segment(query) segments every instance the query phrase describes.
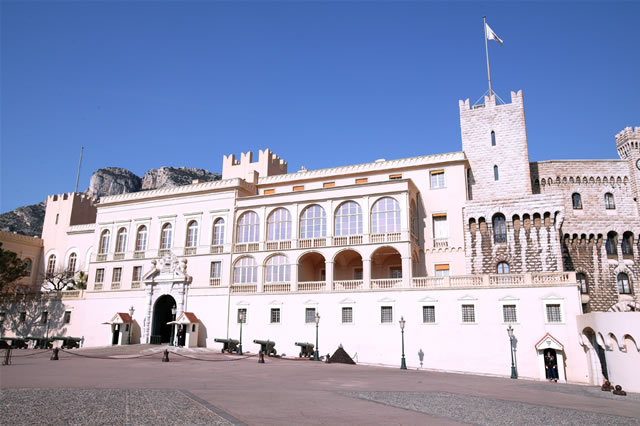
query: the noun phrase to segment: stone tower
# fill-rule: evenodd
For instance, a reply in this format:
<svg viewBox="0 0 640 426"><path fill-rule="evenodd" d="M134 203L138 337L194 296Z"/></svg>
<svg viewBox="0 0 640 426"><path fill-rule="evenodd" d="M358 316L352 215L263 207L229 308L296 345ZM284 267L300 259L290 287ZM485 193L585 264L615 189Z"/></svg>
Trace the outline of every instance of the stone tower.
<svg viewBox="0 0 640 426"><path fill-rule="evenodd" d="M511 91L511 104L496 105L496 95L485 96L485 104L470 106L468 99L459 103L462 146L470 164L467 177L468 183L468 195L470 200L484 200L521 197L532 193L522 90L516 93Z"/></svg>
<svg viewBox="0 0 640 426"><path fill-rule="evenodd" d="M640 127L633 128L631 127L627 127L616 135L616 142L618 153L621 159L626 160L629 168L629 177L634 201L635 201L640 214Z"/></svg>

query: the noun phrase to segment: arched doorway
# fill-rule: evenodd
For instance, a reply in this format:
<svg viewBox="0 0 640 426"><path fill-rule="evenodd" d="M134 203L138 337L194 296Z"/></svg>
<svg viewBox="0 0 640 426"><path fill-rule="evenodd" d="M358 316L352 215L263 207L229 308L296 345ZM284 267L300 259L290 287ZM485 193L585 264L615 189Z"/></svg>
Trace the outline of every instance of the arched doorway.
<svg viewBox="0 0 640 426"><path fill-rule="evenodd" d="M150 342L153 343L169 343L171 336L172 326L166 323L173 321L172 308L177 305L175 299L169 295L160 296L155 303L153 311L153 317L152 330Z"/></svg>
<svg viewBox="0 0 640 426"><path fill-rule="evenodd" d="M377 249L371 256L371 279L401 279L403 274L402 267L402 260L399 252L395 248L386 246Z"/></svg>

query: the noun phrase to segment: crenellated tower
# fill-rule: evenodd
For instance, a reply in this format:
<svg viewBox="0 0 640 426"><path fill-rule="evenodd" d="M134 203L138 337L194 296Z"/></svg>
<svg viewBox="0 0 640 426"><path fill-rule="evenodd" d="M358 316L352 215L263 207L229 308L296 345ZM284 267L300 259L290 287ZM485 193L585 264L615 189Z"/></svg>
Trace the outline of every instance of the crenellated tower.
<svg viewBox="0 0 640 426"><path fill-rule="evenodd" d="M236 160L235 154L224 156L223 160L222 175L222 179L240 178L252 183L257 183L258 177L263 177L283 174L287 174L287 162L280 158L269 149L259 150L258 161L253 163L253 152L241 153L240 161Z"/></svg>
<svg viewBox="0 0 640 426"><path fill-rule="evenodd" d="M640 127L627 127L616 135L616 145L620 158L627 161L629 172L629 176L634 200L640 214Z"/></svg>

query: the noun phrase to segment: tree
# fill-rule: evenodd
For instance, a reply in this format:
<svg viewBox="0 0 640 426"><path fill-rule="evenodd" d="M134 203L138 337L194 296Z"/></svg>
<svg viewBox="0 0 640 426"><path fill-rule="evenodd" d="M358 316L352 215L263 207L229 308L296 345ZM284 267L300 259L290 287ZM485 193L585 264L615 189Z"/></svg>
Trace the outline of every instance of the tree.
<svg viewBox="0 0 640 426"><path fill-rule="evenodd" d="M11 251L2 249L2 244L0 241L0 293L9 292L14 286L19 279L28 275L28 264L20 259L17 254Z"/></svg>
<svg viewBox="0 0 640 426"><path fill-rule="evenodd" d="M59 293L66 289L72 289L75 285L75 273L63 267L59 267L52 271L46 272L42 280L42 289L44 292L55 293Z"/></svg>

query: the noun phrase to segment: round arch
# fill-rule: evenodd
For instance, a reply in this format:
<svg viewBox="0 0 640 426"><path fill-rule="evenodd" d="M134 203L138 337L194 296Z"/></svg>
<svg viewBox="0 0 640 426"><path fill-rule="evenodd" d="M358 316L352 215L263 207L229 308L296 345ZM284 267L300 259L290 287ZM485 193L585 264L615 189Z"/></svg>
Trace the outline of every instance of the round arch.
<svg viewBox="0 0 640 426"><path fill-rule="evenodd" d="M319 281L326 281L326 259L324 255L317 251L307 251L299 256L296 261L298 270L298 282Z"/></svg>
<svg viewBox="0 0 640 426"><path fill-rule="evenodd" d="M154 304L153 311L152 329L151 336L151 341L158 341L161 343L170 343L171 335L172 326L168 323L174 320L172 312L172 309L177 306L176 301L170 294L165 294L157 298Z"/></svg>

